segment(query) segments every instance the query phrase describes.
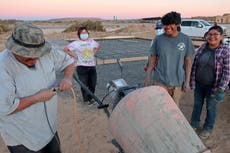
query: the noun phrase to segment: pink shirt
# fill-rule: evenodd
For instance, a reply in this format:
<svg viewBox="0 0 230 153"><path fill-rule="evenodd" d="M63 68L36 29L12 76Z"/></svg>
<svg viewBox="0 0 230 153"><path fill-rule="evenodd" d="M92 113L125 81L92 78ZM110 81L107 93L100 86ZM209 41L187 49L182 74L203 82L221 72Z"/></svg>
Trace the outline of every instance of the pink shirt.
<svg viewBox="0 0 230 153"><path fill-rule="evenodd" d="M77 59L75 60L76 66L94 66L96 65L95 60L94 51L93 53L94 48L95 48L99 47L99 43L98 43L92 39L89 39L85 41L77 40L71 43L67 46L67 48L77 55Z"/></svg>

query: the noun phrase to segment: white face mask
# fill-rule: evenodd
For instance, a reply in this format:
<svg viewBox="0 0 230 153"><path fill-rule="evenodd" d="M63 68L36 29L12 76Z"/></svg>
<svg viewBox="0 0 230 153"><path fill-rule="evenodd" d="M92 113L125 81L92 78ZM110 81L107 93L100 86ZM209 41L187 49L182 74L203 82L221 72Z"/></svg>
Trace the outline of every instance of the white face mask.
<svg viewBox="0 0 230 153"><path fill-rule="evenodd" d="M163 30L164 29L156 29L155 31L156 35L160 35L164 33Z"/></svg>
<svg viewBox="0 0 230 153"><path fill-rule="evenodd" d="M86 40L90 37L89 36L86 32L85 34L80 34L80 39L85 40Z"/></svg>

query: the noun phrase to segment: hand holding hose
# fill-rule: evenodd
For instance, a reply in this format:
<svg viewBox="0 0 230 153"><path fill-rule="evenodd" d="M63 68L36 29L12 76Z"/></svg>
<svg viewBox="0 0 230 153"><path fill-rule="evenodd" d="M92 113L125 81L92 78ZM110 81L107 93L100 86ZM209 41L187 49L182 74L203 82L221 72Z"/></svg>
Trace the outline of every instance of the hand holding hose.
<svg viewBox="0 0 230 153"><path fill-rule="evenodd" d="M66 90L71 89L72 85L72 81L68 79L64 78L64 80L63 78L59 85L59 90L62 91Z"/></svg>

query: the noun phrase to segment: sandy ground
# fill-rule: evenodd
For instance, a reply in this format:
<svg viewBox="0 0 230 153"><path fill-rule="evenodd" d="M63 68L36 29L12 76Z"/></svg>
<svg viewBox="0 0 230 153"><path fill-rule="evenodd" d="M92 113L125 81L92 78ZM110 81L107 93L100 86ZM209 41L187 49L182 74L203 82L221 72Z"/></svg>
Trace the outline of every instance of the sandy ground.
<svg viewBox="0 0 230 153"><path fill-rule="evenodd" d="M58 130L61 141L63 153L119 153L118 149L113 144L113 138L108 127L108 119L103 110L98 110L95 105L90 107L82 103L82 100L78 84L74 83L74 88L77 99L77 108L74 112L74 100L71 91L66 91L62 93L58 93L59 97L58 122ZM230 93L228 90L224 102L219 104L217 112L217 117L214 131L211 137L207 140L203 141L206 146L212 150L212 153L230 153ZM153 32L154 28L151 24L127 24L117 25L113 24L111 25L107 24L108 32L104 33L97 32L91 32L91 37L122 36L131 36L129 35L145 38L152 38L154 34ZM97 66L98 78L98 83L96 91L96 94L101 100L106 92L105 86L108 81L119 77L119 69L113 64L108 65L101 65ZM140 61L138 62L127 62L123 65L128 68L124 75L126 79L132 82L143 82L144 77L143 68L145 61ZM60 32L64 29L63 24L61 27L55 26L53 29L51 25L45 26L43 24L43 28L48 39L74 39L76 35L73 33L64 34ZM191 91L184 95L181 101L180 109L184 114L189 121L191 115L193 103L193 92ZM4 49L4 42L9 35L9 33L0 35L0 50ZM0 138L0 153L8 153L8 152L2 140ZM111 102L111 98L109 97L104 101L107 103ZM202 119L202 124L204 119L204 112L203 110ZM116 73L109 73L113 69ZM122 29L118 27L126 27L126 29ZM111 107L108 108L111 112Z"/></svg>

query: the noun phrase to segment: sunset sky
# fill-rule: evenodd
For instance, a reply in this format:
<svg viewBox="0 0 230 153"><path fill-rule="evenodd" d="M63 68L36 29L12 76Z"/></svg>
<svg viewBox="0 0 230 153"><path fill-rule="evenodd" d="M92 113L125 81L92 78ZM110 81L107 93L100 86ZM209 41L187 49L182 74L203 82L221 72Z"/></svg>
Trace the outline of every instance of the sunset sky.
<svg viewBox="0 0 230 153"><path fill-rule="evenodd" d="M203 16L209 16L222 15L225 13L230 13L230 0L1 0L0 11L0 19L21 19L25 20L30 19L48 19L57 18L80 17L96 17L104 19L111 19L115 16L119 19L130 19L134 18L155 17L161 16L170 11L176 11L181 13L182 17Z"/></svg>

